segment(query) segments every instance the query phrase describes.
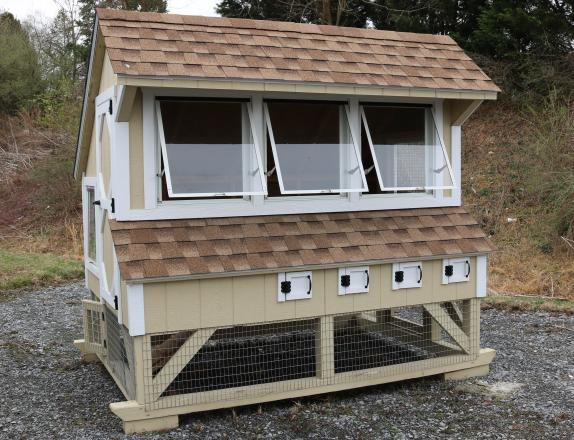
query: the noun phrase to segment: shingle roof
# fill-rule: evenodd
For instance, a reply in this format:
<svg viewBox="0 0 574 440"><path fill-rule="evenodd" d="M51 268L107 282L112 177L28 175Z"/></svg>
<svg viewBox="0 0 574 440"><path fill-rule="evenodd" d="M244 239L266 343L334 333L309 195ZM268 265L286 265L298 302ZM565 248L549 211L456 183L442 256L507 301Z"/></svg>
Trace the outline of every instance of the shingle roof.
<svg viewBox="0 0 574 440"><path fill-rule="evenodd" d="M114 72L118 74L153 77L199 78L324 83L372 86L402 87L499 92L499 88L462 50L449 36L408 33L389 31L257 20L193 16L98 9L99 24Z"/></svg>
<svg viewBox="0 0 574 440"><path fill-rule="evenodd" d="M115 248L122 278L127 281L175 277L187 277L259 270L277 270L301 267L379 262L404 259L492 252L494 248L473 218L461 207L404 210L290 215L196 219L165 221L160 220L128 222L110 221Z"/></svg>

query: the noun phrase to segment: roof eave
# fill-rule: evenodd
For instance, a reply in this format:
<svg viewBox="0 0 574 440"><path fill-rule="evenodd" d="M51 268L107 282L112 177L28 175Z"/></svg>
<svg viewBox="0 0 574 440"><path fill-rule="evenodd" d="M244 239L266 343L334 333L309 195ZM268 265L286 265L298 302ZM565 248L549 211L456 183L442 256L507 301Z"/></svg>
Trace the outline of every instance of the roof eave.
<svg viewBox="0 0 574 440"><path fill-rule="evenodd" d="M498 91L490 90L448 89L408 87L377 86L331 83L286 81L278 80L266 80L230 79L195 77L159 76L117 74L118 85L141 87L176 88L216 90L255 91L308 93L392 97L434 98L451 99L496 100Z"/></svg>

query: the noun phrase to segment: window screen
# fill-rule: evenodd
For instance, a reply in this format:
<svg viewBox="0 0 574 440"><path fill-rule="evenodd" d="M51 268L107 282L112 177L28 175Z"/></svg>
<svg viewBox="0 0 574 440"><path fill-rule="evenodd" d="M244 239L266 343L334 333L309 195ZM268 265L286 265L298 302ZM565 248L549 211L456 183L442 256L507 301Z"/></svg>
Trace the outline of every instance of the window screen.
<svg viewBox="0 0 574 440"><path fill-rule="evenodd" d="M265 186L259 153L254 143L249 112L246 103L241 102L166 100L160 100L158 104L159 133L168 192L170 197L199 197L265 194Z"/></svg>
<svg viewBox="0 0 574 440"><path fill-rule="evenodd" d="M87 255L90 260L95 261L96 259L96 233L95 219L96 221L95 212L95 191L93 187L86 187L87 202L88 214L86 221L87 235Z"/></svg>
<svg viewBox="0 0 574 440"><path fill-rule="evenodd" d="M366 191L366 183L356 146L350 131L345 106L338 103L278 101L268 101L266 105L266 115L268 132L272 147L273 159L282 194L329 193Z"/></svg>
<svg viewBox="0 0 574 440"><path fill-rule="evenodd" d="M365 147L370 149L372 160L379 184L382 191L448 189L453 187L453 175L444 147L437 132L430 107L413 107L365 105L362 109L363 126L368 143Z"/></svg>

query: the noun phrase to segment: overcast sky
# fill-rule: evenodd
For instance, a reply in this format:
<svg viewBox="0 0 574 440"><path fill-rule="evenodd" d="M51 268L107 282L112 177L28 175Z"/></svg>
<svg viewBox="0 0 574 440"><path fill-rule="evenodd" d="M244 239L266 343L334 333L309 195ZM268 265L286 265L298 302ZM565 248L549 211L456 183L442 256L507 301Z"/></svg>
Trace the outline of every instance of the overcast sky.
<svg viewBox="0 0 574 440"><path fill-rule="evenodd" d="M10 12L20 19L24 19L32 15L37 17L42 16L46 18L53 18L59 9L58 3L63 3L63 0L0 0L0 11L6 10ZM168 9L169 13L196 15L212 16L217 15L215 12L215 6L219 0L168 0Z"/></svg>

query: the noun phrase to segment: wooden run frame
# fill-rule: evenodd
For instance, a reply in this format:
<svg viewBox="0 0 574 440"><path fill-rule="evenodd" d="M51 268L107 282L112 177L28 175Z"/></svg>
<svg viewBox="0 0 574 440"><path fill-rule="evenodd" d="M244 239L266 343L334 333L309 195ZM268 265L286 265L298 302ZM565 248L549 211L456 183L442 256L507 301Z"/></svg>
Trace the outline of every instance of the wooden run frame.
<svg viewBox="0 0 574 440"><path fill-rule="evenodd" d="M464 378L488 373L488 366L494 357L494 350L479 348L480 300L475 298L462 301L460 306L452 302L423 304L423 323L415 322L395 314L395 309L383 309L374 311L320 316L313 318L316 330L315 349L316 368L314 377L204 391L187 394L162 396L163 392L214 334L218 330L225 330L227 327L200 329L181 333L184 342L176 349L172 349L170 358L153 377L151 358L146 360L145 355L151 344L151 335L134 337L134 350L136 354L136 399L111 404L110 409L122 419L126 433L177 427L177 416L188 413L299 397L444 373L445 378ZM334 336L339 320L350 317L361 325L379 331L392 331L393 336L408 345L423 338L427 348L441 356L404 363L337 373L334 368L335 351ZM440 333L448 335L453 342L446 342ZM267 322L270 326L269 332L273 332L273 322Z"/></svg>

